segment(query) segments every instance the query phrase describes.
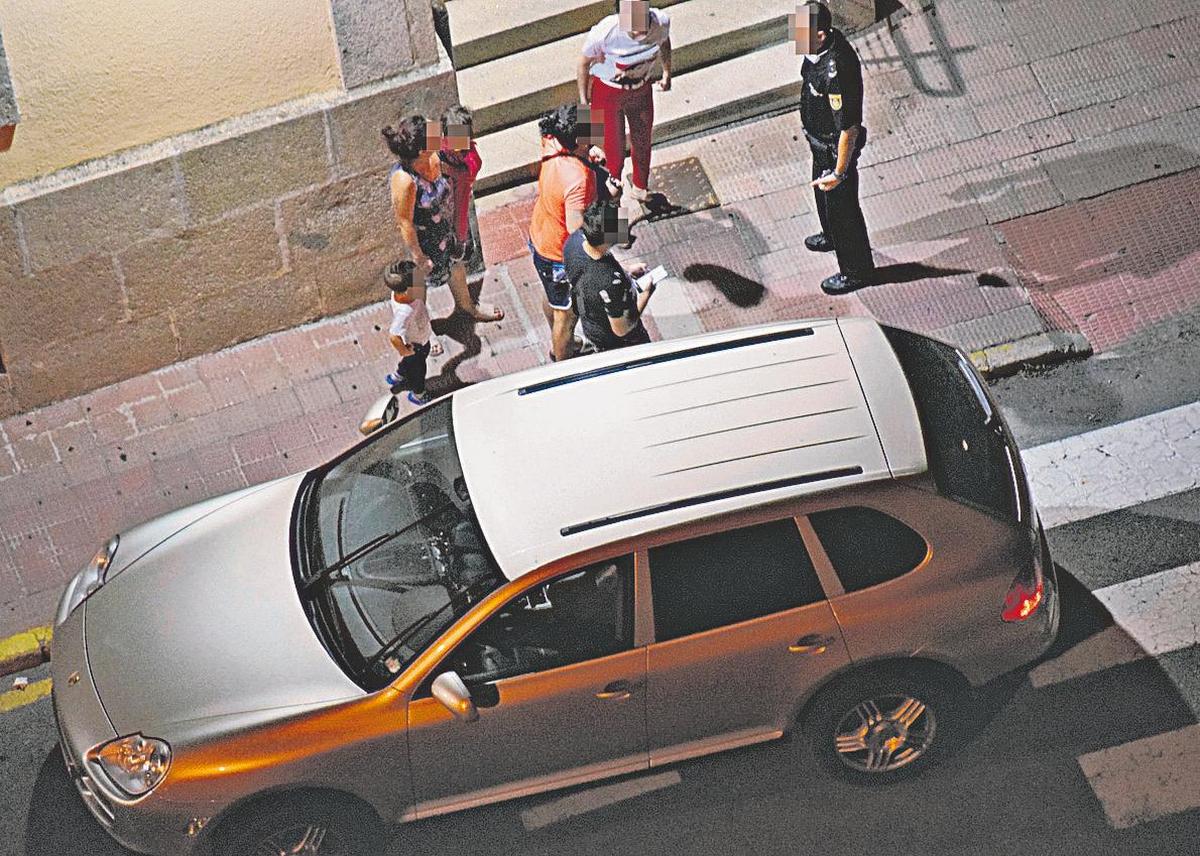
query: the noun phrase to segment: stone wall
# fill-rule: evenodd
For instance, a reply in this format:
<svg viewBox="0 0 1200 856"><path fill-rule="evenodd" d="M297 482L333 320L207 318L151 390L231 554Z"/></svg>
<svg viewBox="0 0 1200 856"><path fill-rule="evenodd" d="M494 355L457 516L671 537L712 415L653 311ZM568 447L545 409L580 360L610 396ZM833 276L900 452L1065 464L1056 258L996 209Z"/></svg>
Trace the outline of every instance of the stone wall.
<svg viewBox="0 0 1200 856"><path fill-rule="evenodd" d="M381 299L380 270L400 251L388 200L386 176L391 162L378 130L399 116L414 112L435 116L458 99L453 69L435 39L427 6L416 3L410 19L402 73L384 60L364 21L338 17L337 27L355 50L343 49L343 75L363 84L336 94L286 104L7 188L0 197L0 416L21 412L200 354Z"/></svg>

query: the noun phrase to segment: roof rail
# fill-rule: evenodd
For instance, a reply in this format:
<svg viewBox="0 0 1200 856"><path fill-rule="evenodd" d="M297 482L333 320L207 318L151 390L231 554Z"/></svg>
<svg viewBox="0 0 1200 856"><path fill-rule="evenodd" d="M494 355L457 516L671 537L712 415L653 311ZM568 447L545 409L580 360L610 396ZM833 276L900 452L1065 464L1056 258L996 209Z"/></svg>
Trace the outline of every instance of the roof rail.
<svg viewBox="0 0 1200 856"><path fill-rule="evenodd" d="M623 363L589 370L532 384L518 389L518 395L522 396L602 376L705 354L712 353L771 342L813 335L813 329L805 327L793 330L779 331L751 336L746 338L726 341L693 347L633 360Z"/></svg>
<svg viewBox="0 0 1200 856"><path fill-rule="evenodd" d="M560 529L560 534L564 537L604 526L664 512L754 493L862 474L864 470L860 465L808 474L720 491L663 503L567 526Z"/></svg>

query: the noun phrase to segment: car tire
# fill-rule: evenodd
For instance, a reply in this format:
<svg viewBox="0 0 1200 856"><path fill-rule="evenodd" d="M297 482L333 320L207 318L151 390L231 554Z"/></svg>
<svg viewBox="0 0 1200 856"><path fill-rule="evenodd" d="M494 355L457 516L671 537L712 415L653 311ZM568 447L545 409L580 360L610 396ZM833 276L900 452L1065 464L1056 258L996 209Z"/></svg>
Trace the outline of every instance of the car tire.
<svg viewBox="0 0 1200 856"><path fill-rule="evenodd" d="M825 689L812 702L802 725L808 749L822 769L853 782L882 785L912 777L947 755L963 722L964 695L955 684L937 676L919 672L888 669L855 674Z"/></svg>
<svg viewBox="0 0 1200 856"><path fill-rule="evenodd" d="M217 831L211 851L212 856L248 856L252 854L276 852L309 856L373 856L378 853L382 842L382 825L372 812L346 800L310 796L283 801L271 802L237 814L223 822Z"/></svg>

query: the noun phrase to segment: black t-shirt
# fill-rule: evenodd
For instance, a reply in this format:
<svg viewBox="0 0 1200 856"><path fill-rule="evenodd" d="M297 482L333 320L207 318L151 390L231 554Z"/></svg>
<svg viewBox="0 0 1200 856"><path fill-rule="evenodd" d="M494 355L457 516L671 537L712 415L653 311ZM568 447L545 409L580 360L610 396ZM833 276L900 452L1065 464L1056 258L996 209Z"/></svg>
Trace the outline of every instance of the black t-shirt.
<svg viewBox="0 0 1200 856"><path fill-rule="evenodd" d="M636 294L629 276L614 257L607 253L599 259L592 258L585 249L582 230L577 230L568 239L563 249L563 259L567 277L572 287L572 298L586 337L602 350L648 341L648 336L639 319L636 327L623 337L613 332L609 319L627 316L638 317Z"/></svg>
<svg viewBox="0 0 1200 856"><path fill-rule="evenodd" d="M826 143L836 144L841 131L862 124L863 86L860 61L853 47L838 29L832 30L830 47L813 62L805 59L801 68L802 87L801 116L804 130Z"/></svg>

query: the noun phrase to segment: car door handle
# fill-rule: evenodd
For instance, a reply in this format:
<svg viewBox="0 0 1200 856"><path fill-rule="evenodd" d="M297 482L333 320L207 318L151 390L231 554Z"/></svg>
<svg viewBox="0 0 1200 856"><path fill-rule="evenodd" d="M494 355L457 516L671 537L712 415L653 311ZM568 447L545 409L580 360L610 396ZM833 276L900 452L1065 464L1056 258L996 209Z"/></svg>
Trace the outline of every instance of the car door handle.
<svg viewBox="0 0 1200 856"><path fill-rule="evenodd" d="M788 648L789 652L816 655L822 654L828 649L829 645L835 641L833 637L829 637L814 633L803 636Z"/></svg>
<svg viewBox="0 0 1200 856"><path fill-rule="evenodd" d="M633 686L629 681L619 680L610 683L602 690L594 694L598 700L610 700L617 701L627 699L632 695Z"/></svg>

